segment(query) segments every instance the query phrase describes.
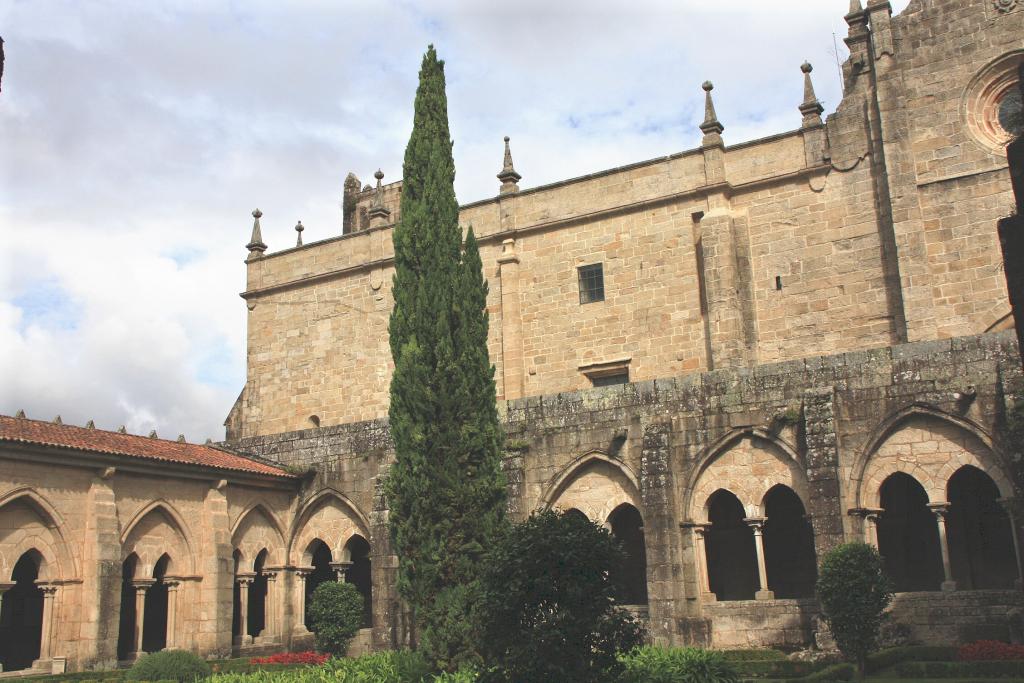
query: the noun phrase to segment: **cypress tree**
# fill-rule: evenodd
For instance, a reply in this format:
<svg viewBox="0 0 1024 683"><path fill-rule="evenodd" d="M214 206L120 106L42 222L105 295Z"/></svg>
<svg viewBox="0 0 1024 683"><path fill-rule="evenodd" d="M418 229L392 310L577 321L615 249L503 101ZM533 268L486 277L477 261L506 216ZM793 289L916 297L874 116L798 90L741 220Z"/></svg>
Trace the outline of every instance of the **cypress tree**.
<svg viewBox="0 0 1024 683"><path fill-rule="evenodd" d="M405 154L400 218L393 235L395 252L394 305L388 330L395 368L390 387L390 427L397 455L386 484L392 542L399 559L398 590L413 611L414 641L437 666L450 669L472 657L468 614L476 587L476 562L504 520L504 483L500 467L501 433L496 411L493 372L487 353L486 283L475 237L470 229L463 254L454 187L454 166L448 122L443 65L431 45L423 59L415 102L414 126Z"/></svg>

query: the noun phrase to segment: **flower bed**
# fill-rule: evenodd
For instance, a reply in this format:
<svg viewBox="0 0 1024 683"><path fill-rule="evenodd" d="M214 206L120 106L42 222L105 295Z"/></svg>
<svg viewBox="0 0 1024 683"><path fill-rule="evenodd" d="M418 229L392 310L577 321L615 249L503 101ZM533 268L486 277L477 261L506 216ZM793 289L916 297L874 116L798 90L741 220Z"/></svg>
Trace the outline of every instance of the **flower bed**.
<svg viewBox="0 0 1024 683"><path fill-rule="evenodd" d="M993 640L981 640L961 647L958 652L958 659L962 661L987 661L1010 660L1024 660L1024 645L1015 645Z"/></svg>
<svg viewBox="0 0 1024 683"><path fill-rule="evenodd" d="M285 652L263 657L254 657L249 660L251 664L260 665L271 665L275 664L286 665L320 665L326 662L330 658L329 654L312 651L305 651L303 652Z"/></svg>

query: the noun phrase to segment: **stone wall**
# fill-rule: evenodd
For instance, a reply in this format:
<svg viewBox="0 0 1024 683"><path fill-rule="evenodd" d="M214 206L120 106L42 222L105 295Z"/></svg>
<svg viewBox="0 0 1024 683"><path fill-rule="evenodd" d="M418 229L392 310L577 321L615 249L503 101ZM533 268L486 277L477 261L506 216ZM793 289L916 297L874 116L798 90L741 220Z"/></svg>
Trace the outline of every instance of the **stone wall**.
<svg viewBox="0 0 1024 683"><path fill-rule="evenodd" d="M728 489L741 497L751 517L766 514L761 505L765 491L779 483L794 490L811 519L817 556L844 540L872 540L857 510L876 505L881 472L903 471L920 477L935 502L945 497L945 483L960 466L973 465L989 474L1007 497L1019 496L1023 479L1020 454L1000 440L1006 408L1024 389L1013 333L1004 333L920 343L729 370L502 402L510 450L504 462L511 481L510 508L518 519L541 507L577 508L601 524L619 504L634 505L644 519L651 632L661 641L792 645L810 641L812 609L800 600L709 602L694 527L709 522L704 506L710 492ZM286 463L317 466L320 471L315 487L367 489L360 476L381 476L392 456L385 422L373 421L232 442L233 447ZM382 500L375 498L371 546L386 544L386 515ZM392 573L375 577L375 590L385 593ZM996 629L1005 627L997 610L988 612ZM400 628L396 606L390 606L391 628ZM392 569L394 561L375 552L375 559Z"/></svg>

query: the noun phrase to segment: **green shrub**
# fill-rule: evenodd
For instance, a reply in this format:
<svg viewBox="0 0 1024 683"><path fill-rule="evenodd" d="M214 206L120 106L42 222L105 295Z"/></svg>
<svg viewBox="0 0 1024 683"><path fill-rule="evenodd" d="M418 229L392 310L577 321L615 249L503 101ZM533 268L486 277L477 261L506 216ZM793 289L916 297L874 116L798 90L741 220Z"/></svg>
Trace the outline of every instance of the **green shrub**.
<svg viewBox="0 0 1024 683"><path fill-rule="evenodd" d="M432 683L473 683L478 680L478 676L475 671L468 669L464 669L454 673L444 672L436 675L432 679Z"/></svg>
<svg viewBox="0 0 1024 683"><path fill-rule="evenodd" d="M737 673L721 652L694 648L665 648L654 646L643 646L619 657L626 670L620 679L625 683L734 683L738 680Z"/></svg>
<svg viewBox="0 0 1024 683"><path fill-rule="evenodd" d="M179 683L193 683L211 675L211 667L207 662L191 652L176 650L167 650L144 655L138 659L128 672L126 679L132 681L152 681L173 680Z"/></svg>
<svg viewBox="0 0 1024 683"><path fill-rule="evenodd" d="M889 668L900 662L909 661L954 661L957 657L957 649L953 647L941 646L904 646L880 651L869 655L866 664L866 670L870 673Z"/></svg>
<svg viewBox="0 0 1024 683"><path fill-rule="evenodd" d="M608 531L578 515L544 511L507 530L486 555L480 573L480 596L473 614L478 649L488 670L480 674L483 681L554 681L568 683L616 680L623 667L615 655L632 650L643 642L643 626L626 611L616 606L617 587L612 578L625 558L621 547Z"/></svg>
<svg viewBox="0 0 1024 683"><path fill-rule="evenodd" d="M363 618L364 601L362 596L353 584L329 581L321 583L314 591L308 610L308 618L310 629L315 635L317 647L320 651L344 657L350 643L360 628Z"/></svg>
<svg viewBox="0 0 1024 683"><path fill-rule="evenodd" d="M835 548L826 555L821 564L816 588L825 618L840 650L849 659L855 662L861 677L865 670L867 657L877 646L883 612L892 599L891 583L883 570L882 560L876 549L864 543L848 543Z"/></svg>
<svg viewBox="0 0 1024 683"><path fill-rule="evenodd" d="M813 672L823 668L827 664L807 661L799 661L782 659L780 660L748 660L740 662L735 662L735 667L741 676L755 678L801 678Z"/></svg>

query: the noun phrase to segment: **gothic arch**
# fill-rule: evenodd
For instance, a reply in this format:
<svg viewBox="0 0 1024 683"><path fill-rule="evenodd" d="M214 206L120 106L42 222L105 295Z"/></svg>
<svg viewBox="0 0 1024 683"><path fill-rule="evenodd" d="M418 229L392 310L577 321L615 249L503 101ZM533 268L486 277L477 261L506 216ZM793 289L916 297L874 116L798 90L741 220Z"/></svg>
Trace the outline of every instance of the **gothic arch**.
<svg viewBox="0 0 1024 683"><path fill-rule="evenodd" d="M991 437L983 428L968 418L951 414L926 404L912 404L889 416L876 427L851 471L851 489L855 495L854 508L876 508L880 506L879 493L882 482L896 472L902 472L913 477L923 486L930 502L945 501L947 483L956 471L967 465L976 467L991 477L1004 497L1013 497L1014 488L1000 463L1000 457ZM940 462L938 458L931 462L915 454L913 446L896 443L893 439L904 431L916 428L926 431L951 430L967 436L956 441L948 435L937 435L951 448L956 446L956 452ZM888 446L892 452L879 455Z"/></svg>
<svg viewBox="0 0 1024 683"><path fill-rule="evenodd" d="M764 497L774 486L783 485L793 489L806 507L808 503L808 485L802 460L794 446L765 429L757 427L746 427L733 430L709 445L699 459L699 465L691 472L683 499L683 508L686 518L706 520L709 501L717 491L725 489L740 499L748 516L761 516ZM758 469L763 470L759 476L751 467L751 463L729 463L724 460L734 454L738 461L745 450L752 451L748 460L756 459L754 452L762 453ZM734 472L729 471L732 466L743 470Z"/></svg>
<svg viewBox="0 0 1024 683"><path fill-rule="evenodd" d="M45 562L40 568L40 579L66 579L78 575L75 559L70 552L63 532L64 520L46 498L30 487L23 486L15 488L0 496L0 514L9 506L20 503L25 505L45 530L45 535L38 531L28 532L22 530L16 531L7 538L3 537L3 530L0 526L0 577L7 577L22 554L32 549L37 550Z"/></svg>
<svg viewBox="0 0 1024 683"><path fill-rule="evenodd" d="M239 551L243 560L253 561L261 549L267 549L269 554L268 564L285 563L285 530L277 518L263 503L256 503L251 505L239 515L231 529L232 547Z"/></svg>
<svg viewBox="0 0 1024 683"><path fill-rule="evenodd" d="M552 480L541 499L539 507L546 510L555 507L576 508L592 520L601 524L606 523L613 510L625 502L642 511L639 480L631 468L623 462L601 451L594 450L577 457L563 468ZM605 488L597 495L588 497L581 492L574 492L572 487L589 476L593 475L593 479L605 482L611 486L610 490Z"/></svg>
<svg viewBox="0 0 1024 683"><path fill-rule="evenodd" d="M179 512L168 502L162 499L158 499L143 506L133 515L130 522L124 526L120 539L122 548L121 553L124 560L134 552L139 559L139 566L143 576L150 576L162 554L168 553L175 564L183 560L189 574L196 574L194 546L188 526ZM136 539L136 533L153 515L161 519L171 530L171 539L164 538L159 548L149 549L138 547L148 536L144 533ZM175 538L180 544L177 548L173 547ZM176 564L175 569L180 569L182 565Z"/></svg>
<svg viewBox="0 0 1024 683"><path fill-rule="evenodd" d="M345 544L355 535L359 535L366 539L370 538L370 526L366 517L350 499L338 490L329 487L320 490L307 500L296 517L288 543L286 556L293 562L300 560L308 566L309 547L313 540L319 539L326 543L334 556L340 557ZM302 557L295 556L298 552Z"/></svg>

